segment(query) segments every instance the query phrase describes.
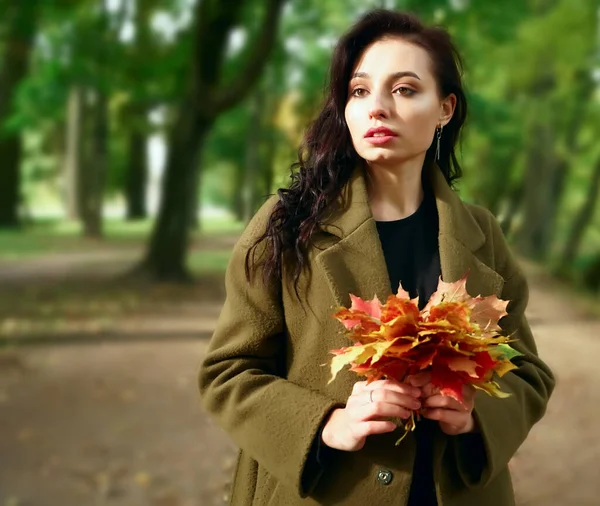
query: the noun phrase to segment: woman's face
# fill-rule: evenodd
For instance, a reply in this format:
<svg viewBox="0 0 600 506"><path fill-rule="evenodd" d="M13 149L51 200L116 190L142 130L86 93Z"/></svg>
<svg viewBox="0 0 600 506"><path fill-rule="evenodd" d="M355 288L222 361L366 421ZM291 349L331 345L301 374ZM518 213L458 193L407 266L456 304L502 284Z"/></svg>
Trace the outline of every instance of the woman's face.
<svg viewBox="0 0 600 506"><path fill-rule="evenodd" d="M453 94L443 100L439 97L436 80L430 69L432 64L428 53L420 47L398 38L385 38L368 46L356 63L349 83L348 98L345 110L345 117L355 149L360 156L368 162L379 163L399 163L425 155L434 138L436 126L448 124L457 100Z"/></svg>

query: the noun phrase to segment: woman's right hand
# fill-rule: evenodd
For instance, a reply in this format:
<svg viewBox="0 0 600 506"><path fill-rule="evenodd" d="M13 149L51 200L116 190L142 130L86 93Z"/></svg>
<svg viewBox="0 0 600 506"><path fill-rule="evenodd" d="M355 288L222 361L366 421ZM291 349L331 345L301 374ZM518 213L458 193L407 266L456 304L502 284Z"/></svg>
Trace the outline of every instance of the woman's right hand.
<svg viewBox="0 0 600 506"><path fill-rule="evenodd" d="M366 381L356 383L345 407L336 409L330 415L322 431L322 441L329 447L344 451L358 451L364 446L367 436L374 434L380 434L394 431L397 427L396 423L382 419L392 417L408 419L411 411L419 409L421 405L419 398L422 390L408 384L388 379L375 381L368 385Z"/></svg>

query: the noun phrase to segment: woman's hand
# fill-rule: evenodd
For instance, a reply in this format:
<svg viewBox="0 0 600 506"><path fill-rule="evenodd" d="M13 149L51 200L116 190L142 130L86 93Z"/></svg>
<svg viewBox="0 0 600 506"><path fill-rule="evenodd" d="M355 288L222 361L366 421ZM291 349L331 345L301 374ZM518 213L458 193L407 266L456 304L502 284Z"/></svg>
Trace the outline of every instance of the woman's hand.
<svg viewBox="0 0 600 506"><path fill-rule="evenodd" d="M374 434L380 434L394 431L398 427L395 423L384 419L389 417L410 418L410 410L416 410L420 408L421 404L418 398L421 393L419 388L403 383L388 379L375 381L368 385L366 381L356 383L345 407L334 410L328 419L322 431L322 441L329 447L345 451L358 451L364 446L367 436Z"/></svg>
<svg viewBox="0 0 600 506"><path fill-rule="evenodd" d="M426 418L439 421L440 427L443 432L449 435L455 435L473 432L477 430L476 424L472 413L474 406L475 389L470 385L463 386L463 393L464 405L453 398L449 396L441 394L437 388L431 383L431 376L429 372L425 372L406 378L408 383L421 389L421 398L423 406L421 413Z"/></svg>

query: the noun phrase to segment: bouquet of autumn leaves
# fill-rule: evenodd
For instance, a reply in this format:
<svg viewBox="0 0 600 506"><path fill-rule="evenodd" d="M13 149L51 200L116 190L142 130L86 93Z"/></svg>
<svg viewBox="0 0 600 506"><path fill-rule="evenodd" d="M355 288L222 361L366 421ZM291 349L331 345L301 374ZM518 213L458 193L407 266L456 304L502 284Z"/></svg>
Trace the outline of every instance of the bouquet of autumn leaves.
<svg viewBox="0 0 600 506"><path fill-rule="evenodd" d="M431 382L442 394L450 396L463 404L463 385L468 384L495 397L509 397L494 380L494 374L500 377L518 367L511 362L512 357L522 355L507 344L513 340L500 334L499 320L507 314L506 309L509 302L499 299L494 295L486 297L471 297L466 290L467 274L461 279L453 283L443 282L440 277L437 289L421 312L418 307L418 298L412 299L402 287L383 304L376 297L368 302L351 294L351 308L340 308L334 315L345 327L347 336L356 344L331 351L334 355L331 364L331 383L346 364L356 373L367 378L368 383L385 377L402 382L409 376L424 371L431 372ZM404 427L405 432L398 444L409 431L414 430L416 422L414 411Z"/></svg>

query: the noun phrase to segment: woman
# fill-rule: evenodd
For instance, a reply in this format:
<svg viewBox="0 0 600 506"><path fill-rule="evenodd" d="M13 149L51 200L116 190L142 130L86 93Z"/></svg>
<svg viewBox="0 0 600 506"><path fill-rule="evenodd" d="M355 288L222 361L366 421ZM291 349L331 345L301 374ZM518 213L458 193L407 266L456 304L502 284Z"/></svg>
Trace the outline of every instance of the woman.
<svg viewBox="0 0 600 506"><path fill-rule="evenodd" d="M340 39L333 56L329 92L324 108L307 133L290 189L280 190L258 211L236 246L226 274L227 299L200 371L199 383L204 405L241 448L232 489L232 506L383 505L505 506L515 504L507 463L545 410L554 382L551 371L540 359L524 313L528 298L527 283L489 210L462 202L451 186L461 173L454 150L467 110L461 82L458 56L446 31L426 27L410 15L378 9L367 14ZM428 374L415 375L402 383L389 379L367 384L345 370L329 385L329 351L349 344L332 315L337 306L349 306L349 294L384 300L401 285L423 306L436 288L439 276L451 283L467 273L469 294L495 295L510 301L509 314L500 322L505 332L516 332L516 347L524 354L518 369L499 380L503 390L513 395L506 399L490 398L465 387L465 406L433 390ZM389 417L407 418L413 409L421 409L424 417L399 447L394 445L399 435Z"/></svg>

